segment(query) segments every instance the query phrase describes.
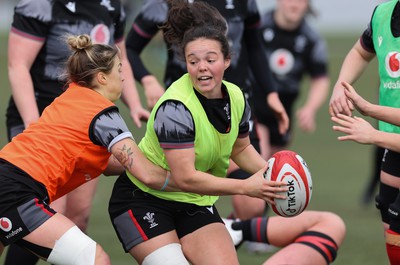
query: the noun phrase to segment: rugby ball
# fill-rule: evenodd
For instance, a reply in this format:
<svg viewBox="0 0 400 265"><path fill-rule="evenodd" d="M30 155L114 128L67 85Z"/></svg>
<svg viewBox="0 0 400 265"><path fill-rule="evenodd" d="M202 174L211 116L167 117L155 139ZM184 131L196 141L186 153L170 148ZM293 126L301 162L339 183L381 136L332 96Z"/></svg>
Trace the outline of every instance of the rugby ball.
<svg viewBox="0 0 400 265"><path fill-rule="evenodd" d="M304 211L310 202L312 194L312 178L308 167L304 159L300 155L293 151L287 150L276 152L268 161L268 167L264 174L264 178L269 181L282 181L287 183L288 187L288 191L283 194L288 198L284 199L275 199L275 205L269 204L270 208L278 215L285 217L292 217L297 215Z"/></svg>

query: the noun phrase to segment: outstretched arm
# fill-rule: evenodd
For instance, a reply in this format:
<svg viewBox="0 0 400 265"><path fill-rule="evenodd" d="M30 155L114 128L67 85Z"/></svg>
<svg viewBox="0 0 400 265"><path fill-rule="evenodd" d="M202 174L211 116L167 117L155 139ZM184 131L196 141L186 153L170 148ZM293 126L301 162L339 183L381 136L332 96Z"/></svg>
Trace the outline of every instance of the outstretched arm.
<svg viewBox="0 0 400 265"><path fill-rule="evenodd" d="M183 191L207 195L216 195L218 196L239 194L246 195L263 199L274 205L273 198L286 198L277 194L277 192L287 191L287 187L280 188L279 186L285 186L285 183L279 182L266 181L263 177L263 173L266 169L266 162L260 166L253 176L245 180L233 179L222 177L217 177L209 173L200 171L195 168L195 155L194 148L188 148L184 149L165 149L164 151L176 185Z"/></svg>
<svg viewBox="0 0 400 265"><path fill-rule="evenodd" d="M400 152L400 134L390 133L377 130L371 126L368 122L363 119L358 117L353 117L340 114L331 118L337 125L333 126L333 130L345 133L348 135L338 137L339 140L343 141L350 140L363 144L373 144L385 148ZM372 104L360 96L351 85L346 82L341 83L344 89L344 93L348 101L350 101L361 114L380 120L397 125L400 125L400 109Z"/></svg>
<svg viewBox="0 0 400 265"><path fill-rule="evenodd" d="M338 140L343 141L347 141L351 140L363 144L372 144L395 151L400 153L400 134L394 133L389 133L377 130L370 124L365 120L359 117L354 117L348 116L341 114L337 114L339 115L331 117L331 120L338 124L333 126L333 130L345 133L348 135L338 137Z"/></svg>
<svg viewBox="0 0 400 265"><path fill-rule="evenodd" d="M392 107L384 106L373 104L369 102L359 95L351 85L346 82L342 82L342 86L344 87L344 92L348 100L352 102L352 103L359 112L365 116L369 116L375 119L379 120L399 126L400 126L400 109Z"/></svg>

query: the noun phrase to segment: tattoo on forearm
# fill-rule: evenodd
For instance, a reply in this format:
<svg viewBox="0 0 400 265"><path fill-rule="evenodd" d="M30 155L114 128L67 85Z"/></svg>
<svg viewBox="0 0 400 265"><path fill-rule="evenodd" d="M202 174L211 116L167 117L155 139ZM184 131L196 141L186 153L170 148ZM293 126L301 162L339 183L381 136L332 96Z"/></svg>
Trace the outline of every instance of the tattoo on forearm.
<svg viewBox="0 0 400 265"><path fill-rule="evenodd" d="M133 153L130 147L129 148L124 144L122 148L118 150L118 152L115 156L126 169L130 169L133 165Z"/></svg>

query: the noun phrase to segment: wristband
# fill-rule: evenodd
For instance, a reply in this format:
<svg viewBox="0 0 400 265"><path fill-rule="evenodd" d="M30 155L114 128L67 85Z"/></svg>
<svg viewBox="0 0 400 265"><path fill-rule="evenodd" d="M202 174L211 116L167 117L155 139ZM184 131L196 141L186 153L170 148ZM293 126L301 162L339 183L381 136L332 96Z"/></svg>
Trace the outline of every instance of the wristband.
<svg viewBox="0 0 400 265"><path fill-rule="evenodd" d="M167 187L170 177L170 172L167 172L167 174L166 179L164 184L160 190L162 191L165 190L166 186Z"/></svg>

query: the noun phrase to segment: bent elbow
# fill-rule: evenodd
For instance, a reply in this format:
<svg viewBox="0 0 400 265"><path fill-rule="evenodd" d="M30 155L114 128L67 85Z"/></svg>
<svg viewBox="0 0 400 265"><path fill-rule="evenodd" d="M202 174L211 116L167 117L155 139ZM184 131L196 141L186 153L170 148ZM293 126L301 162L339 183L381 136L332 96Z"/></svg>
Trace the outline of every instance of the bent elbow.
<svg viewBox="0 0 400 265"><path fill-rule="evenodd" d="M175 179L175 183L179 190L180 190L184 192L197 192L192 188L195 186L191 180L189 179Z"/></svg>
<svg viewBox="0 0 400 265"><path fill-rule="evenodd" d="M149 174L145 174L147 173L143 174L142 175L141 177L137 177L142 183L148 187L155 189L158 189L160 186L160 182L158 181L156 176L152 176Z"/></svg>

